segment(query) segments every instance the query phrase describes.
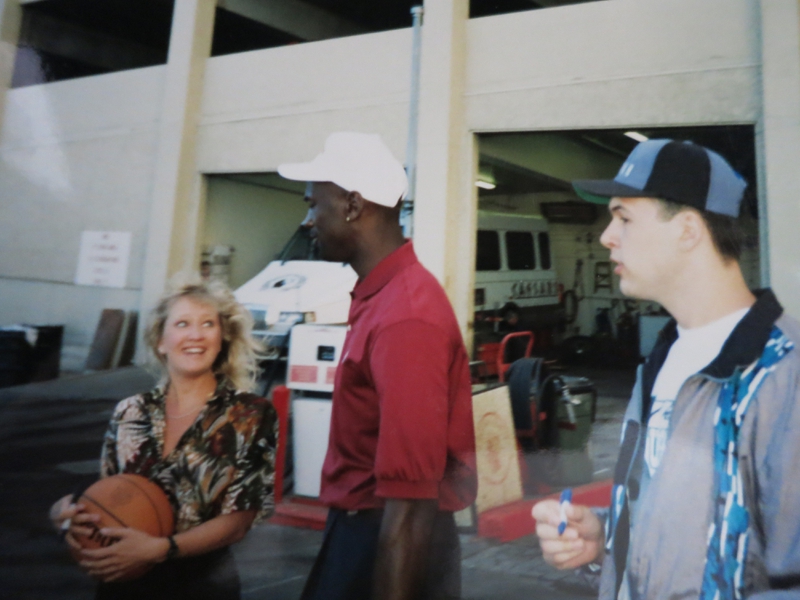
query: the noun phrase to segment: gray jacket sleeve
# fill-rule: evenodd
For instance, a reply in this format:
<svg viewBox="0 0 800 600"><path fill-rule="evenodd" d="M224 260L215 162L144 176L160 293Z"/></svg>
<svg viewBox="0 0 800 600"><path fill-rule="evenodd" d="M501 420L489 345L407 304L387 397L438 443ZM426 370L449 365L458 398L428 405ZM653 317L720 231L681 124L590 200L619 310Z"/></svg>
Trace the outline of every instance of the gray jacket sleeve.
<svg viewBox="0 0 800 600"><path fill-rule="evenodd" d="M753 444L754 481L751 489L759 509L756 514L751 515L753 531L758 539L751 547L754 551L759 545L763 555L764 580L755 589L767 589L748 596L753 600L767 600L800 599L800 360L796 355L800 350L796 346L791 352L794 356L788 356L764 382L759 392Z"/></svg>

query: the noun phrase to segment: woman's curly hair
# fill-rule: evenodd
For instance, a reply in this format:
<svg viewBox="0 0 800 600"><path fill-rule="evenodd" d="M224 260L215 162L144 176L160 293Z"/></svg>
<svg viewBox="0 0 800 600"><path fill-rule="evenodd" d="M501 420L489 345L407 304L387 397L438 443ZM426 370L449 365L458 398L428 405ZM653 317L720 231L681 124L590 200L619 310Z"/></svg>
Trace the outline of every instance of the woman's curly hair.
<svg viewBox="0 0 800 600"><path fill-rule="evenodd" d="M151 313L145 336L146 344L164 372L166 367L166 358L157 351L169 312L176 301L182 298L190 298L213 307L218 311L222 335L222 348L212 367L214 374L226 378L236 389L250 391L254 388L258 370L257 363L257 352L261 349L251 335L253 321L249 311L240 304L226 285L215 281L207 282L198 281L189 283L178 283L165 293Z"/></svg>

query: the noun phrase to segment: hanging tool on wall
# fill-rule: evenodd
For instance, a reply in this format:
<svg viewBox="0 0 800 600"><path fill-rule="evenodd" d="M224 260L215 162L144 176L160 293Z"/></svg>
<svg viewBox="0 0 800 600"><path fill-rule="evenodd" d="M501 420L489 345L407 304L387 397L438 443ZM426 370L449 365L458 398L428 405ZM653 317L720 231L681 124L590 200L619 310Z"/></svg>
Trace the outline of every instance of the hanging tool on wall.
<svg viewBox="0 0 800 600"><path fill-rule="evenodd" d="M576 261L572 288L565 291L562 298L562 302L564 309L564 320L567 325L574 323L577 318L578 313L579 303L585 296L582 271L583 267L583 259L577 259Z"/></svg>

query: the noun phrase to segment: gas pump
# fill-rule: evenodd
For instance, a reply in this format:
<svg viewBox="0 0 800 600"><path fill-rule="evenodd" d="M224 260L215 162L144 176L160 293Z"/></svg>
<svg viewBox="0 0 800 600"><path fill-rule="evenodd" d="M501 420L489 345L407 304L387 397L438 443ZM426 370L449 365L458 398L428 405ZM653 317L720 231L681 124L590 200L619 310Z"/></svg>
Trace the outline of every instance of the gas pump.
<svg viewBox="0 0 800 600"><path fill-rule="evenodd" d="M316 498L320 493L320 476L328 445L333 390L336 372L341 358L341 353L347 331L347 325L329 325L299 324L292 327L287 369L287 386L291 391L290 403L293 429L292 446L294 461L294 495Z"/></svg>

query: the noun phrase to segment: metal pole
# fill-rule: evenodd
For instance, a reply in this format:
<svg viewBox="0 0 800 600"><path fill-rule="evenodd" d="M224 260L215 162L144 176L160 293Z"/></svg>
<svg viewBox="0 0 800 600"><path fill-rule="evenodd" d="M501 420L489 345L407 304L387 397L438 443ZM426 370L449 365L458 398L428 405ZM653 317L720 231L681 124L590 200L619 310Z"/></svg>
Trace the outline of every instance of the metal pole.
<svg viewBox="0 0 800 600"><path fill-rule="evenodd" d="M762 101L760 112L754 128L756 169L756 184L758 231L759 279L757 287L764 288L771 286L769 226L768 218L767 179L764 102ZM764 16L765 4L762 0L758 14L758 25L755 29L758 33L758 64L764 65ZM763 69L762 67L761 87L763 100L764 88Z"/></svg>
<svg viewBox="0 0 800 600"><path fill-rule="evenodd" d="M406 153L406 167L408 178L408 192L403 203L401 214L401 221L406 237L411 238L413 234L413 203L415 199L417 147L418 131L419 103L420 56L421 44L421 30L423 10L423 6L415 6L410 9L413 18L412 59L409 112L408 135Z"/></svg>

